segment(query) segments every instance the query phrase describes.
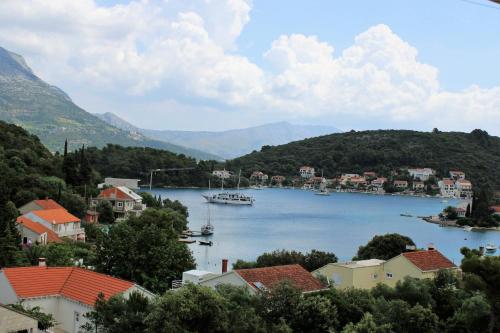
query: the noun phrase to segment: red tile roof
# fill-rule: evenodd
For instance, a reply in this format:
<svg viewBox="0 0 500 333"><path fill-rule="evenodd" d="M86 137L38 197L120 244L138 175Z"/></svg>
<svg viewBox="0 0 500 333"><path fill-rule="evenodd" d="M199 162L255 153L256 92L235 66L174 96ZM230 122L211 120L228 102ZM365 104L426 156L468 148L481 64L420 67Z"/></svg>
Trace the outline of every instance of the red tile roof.
<svg viewBox="0 0 500 333"><path fill-rule="evenodd" d="M437 250L422 250L424 251L406 252L401 254L416 266L423 271L431 271L435 270L453 268L457 266Z"/></svg>
<svg viewBox="0 0 500 333"><path fill-rule="evenodd" d="M26 299L36 297L61 295L71 299L88 305L93 306L100 292L102 292L107 300L114 295L124 292L131 288L134 284L130 282L81 268L73 267L27 267L5 268L2 270L19 298Z"/></svg>
<svg viewBox="0 0 500 333"><path fill-rule="evenodd" d="M35 204L45 210L46 209L65 209L64 207L59 204L55 201L51 199L44 199L40 200L34 200Z"/></svg>
<svg viewBox="0 0 500 333"><path fill-rule="evenodd" d="M110 199L131 200L135 200L126 193L122 191L118 188L116 187L112 187L114 188L110 188L102 190L98 196L98 198Z"/></svg>
<svg viewBox="0 0 500 333"><path fill-rule="evenodd" d="M304 292L320 290L325 288L322 283L300 265L297 264L293 265L287 265L248 269L239 269L234 271L239 275L253 287L257 289L256 283L259 282L267 289L272 289L277 284L283 281L289 281L296 287Z"/></svg>
<svg viewBox="0 0 500 333"><path fill-rule="evenodd" d="M45 210L41 210L30 212L36 215L46 221L53 224L61 224L73 222L79 222L80 220L79 218L73 215L64 209L49 209Z"/></svg>
<svg viewBox="0 0 500 333"><path fill-rule="evenodd" d="M24 216L21 216L17 218L17 222L35 233L39 235L44 234L42 233L47 233L47 238L48 242L62 242L62 241L55 232L51 230L43 225L39 223L35 222Z"/></svg>

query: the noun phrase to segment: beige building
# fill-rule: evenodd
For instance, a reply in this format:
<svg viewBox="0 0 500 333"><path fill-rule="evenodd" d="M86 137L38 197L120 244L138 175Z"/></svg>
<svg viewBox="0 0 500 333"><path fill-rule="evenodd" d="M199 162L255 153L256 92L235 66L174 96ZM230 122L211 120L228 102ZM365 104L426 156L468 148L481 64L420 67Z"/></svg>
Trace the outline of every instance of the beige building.
<svg viewBox="0 0 500 333"><path fill-rule="evenodd" d="M387 261L375 259L366 260L343 263L332 263L322 267L312 273L316 276L322 276L326 278L329 284L341 289L353 287L355 288L370 289L374 287L379 283L382 283L392 287L399 281L403 280L407 276L420 279L427 278L434 278L436 273L442 269L449 269L458 270L455 264L448 259L437 250L426 250L407 252L403 253Z"/></svg>
<svg viewBox="0 0 500 333"><path fill-rule="evenodd" d="M15 333L19 332L32 333L38 333L38 322L36 319L29 316L21 312L0 304L0 333Z"/></svg>

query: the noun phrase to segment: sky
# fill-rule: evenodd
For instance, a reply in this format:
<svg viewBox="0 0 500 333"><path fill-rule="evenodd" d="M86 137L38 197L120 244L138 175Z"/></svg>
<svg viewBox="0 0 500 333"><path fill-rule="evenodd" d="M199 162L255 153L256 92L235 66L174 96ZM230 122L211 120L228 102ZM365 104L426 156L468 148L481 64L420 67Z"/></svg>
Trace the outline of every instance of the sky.
<svg viewBox="0 0 500 333"><path fill-rule="evenodd" d="M401 129L467 131L478 128L500 135L500 12L500 6L487 0L378 0L303 0L77 0L0 0L0 46L24 56L36 74L46 81L65 90L77 104L92 113L112 112L140 127L153 129L218 130L247 127L277 121L288 121L293 123L330 125L345 130L383 129L390 128Z"/></svg>

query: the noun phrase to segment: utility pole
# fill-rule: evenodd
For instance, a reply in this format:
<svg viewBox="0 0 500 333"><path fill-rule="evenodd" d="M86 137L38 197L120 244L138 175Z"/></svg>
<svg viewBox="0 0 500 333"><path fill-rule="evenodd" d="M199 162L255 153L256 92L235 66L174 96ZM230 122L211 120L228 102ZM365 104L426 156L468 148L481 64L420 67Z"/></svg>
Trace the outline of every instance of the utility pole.
<svg viewBox="0 0 500 333"><path fill-rule="evenodd" d="M191 168L174 168L156 169L151 169L150 172L150 180L149 189L151 192L152 188L153 178L153 174L156 172L162 172L177 171L192 170L196 169L193 167L189 167Z"/></svg>

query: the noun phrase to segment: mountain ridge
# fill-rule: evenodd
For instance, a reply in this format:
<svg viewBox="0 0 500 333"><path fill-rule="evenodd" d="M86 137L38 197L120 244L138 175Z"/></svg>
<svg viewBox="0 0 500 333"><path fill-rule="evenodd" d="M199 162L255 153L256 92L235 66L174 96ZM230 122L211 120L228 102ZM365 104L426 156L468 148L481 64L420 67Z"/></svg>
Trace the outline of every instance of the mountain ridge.
<svg viewBox="0 0 500 333"><path fill-rule="evenodd" d="M297 125L284 121L265 124L251 127L218 131L199 131L177 130L160 130L142 129L124 120L115 114L109 112L102 114L95 114L101 119L117 127L137 132L158 140L169 142L204 151L221 156L228 159L239 157L254 150L260 150L262 146L283 144L310 137L339 132L341 131L333 126L311 125Z"/></svg>
<svg viewBox="0 0 500 333"><path fill-rule="evenodd" d="M220 159L218 156L168 143L152 139L140 133L133 133L125 131L110 125L76 105L66 93L60 89L45 82L35 75L22 56L0 47L0 119L21 126L33 134L37 135L44 144L52 151L59 151L63 148L64 142L68 138L69 149L75 149L83 145L90 146L103 147L109 143L113 143L128 146L140 146L167 150L180 154L184 154L199 159Z"/></svg>

